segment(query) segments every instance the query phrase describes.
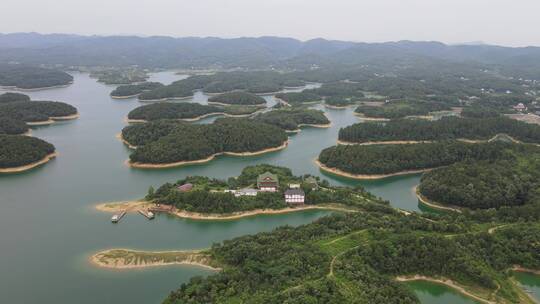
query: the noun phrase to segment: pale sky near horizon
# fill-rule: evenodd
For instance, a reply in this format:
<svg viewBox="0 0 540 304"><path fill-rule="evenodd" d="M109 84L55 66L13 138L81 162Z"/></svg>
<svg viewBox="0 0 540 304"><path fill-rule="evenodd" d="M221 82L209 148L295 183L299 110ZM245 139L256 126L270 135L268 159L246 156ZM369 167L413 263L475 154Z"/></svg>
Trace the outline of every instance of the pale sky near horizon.
<svg viewBox="0 0 540 304"><path fill-rule="evenodd" d="M178 37L192 36L239 37L277 36L298 38L304 40L320 37L328 39L371 42L406 40L431 40L453 43L481 41L486 43L513 46L540 45L540 0L196 0L192 1L176 0L0 0L0 33L22 32L59 33L68 33L90 35L162 35Z"/></svg>

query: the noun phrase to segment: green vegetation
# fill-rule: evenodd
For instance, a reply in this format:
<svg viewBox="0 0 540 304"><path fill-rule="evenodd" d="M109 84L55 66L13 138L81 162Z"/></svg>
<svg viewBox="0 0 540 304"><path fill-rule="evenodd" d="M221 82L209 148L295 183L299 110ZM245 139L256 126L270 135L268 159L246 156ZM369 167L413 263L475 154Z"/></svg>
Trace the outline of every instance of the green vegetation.
<svg viewBox="0 0 540 304"><path fill-rule="evenodd" d="M25 122L36 122L47 121L51 117L59 117L77 114L77 109L74 107L66 103L50 101L19 101L0 104L0 116L4 117L8 117L12 119L21 120Z"/></svg>
<svg viewBox="0 0 540 304"><path fill-rule="evenodd" d="M420 303L413 292L394 279L397 275L419 275L448 278L476 295L501 303L531 303L523 291L514 284L507 269L516 264L531 268L540 268L540 226L536 223L520 223L520 218L513 218L511 222L497 222L495 215L485 218L487 224L478 224L469 216L403 214L395 211L381 202L361 195L352 195L345 200L360 212L345 214L337 214L319 219L313 223L295 228L282 227L270 232L241 237L215 245L208 252L214 263L224 270L205 278L195 277L168 296L164 303L385 303ZM501 228L489 232L489 227Z"/></svg>
<svg viewBox="0 0 540 304"><path fill-rule="evenodd" d="M444 104L436 102L430 102L418 100L403 100L401 101L394 101L386 103L382 106L371 106L363 105L358 107L355 111L357 113L361 113L368 117L394 119L403 118L408 116L427 115L431 112L447 110L451 109L450 107Z"/></svg>
<svg viewBox="0 0 540 304"><path fill-rule="evenodd" d="M422 177L419 192L428 199L440 203L475 209L499 208L505 206L511 206L538 203L540 202L540 150L536 147L521 147L506 150L499 152L505 156L492 158L480 161L464 161L427 173Z"/></svg>
<svg viewBox="0 0 540 304"><path fill-rule="evenodd" d="M137 69L118 69L95 69L90 72L90 77L97 78L98 82L101 82L110 85L130 84L134 83L143 82L149 77L144 71Z"/></svg>
<svg viewBox="0 0 540 304"><path fill-rule="evenodd" d="M14 119L7 117L0 117L0 134L17 135L26 133L29 129L28 125L23 121L21 120Z"/></svg>
<svg viewBox="0 0 540 304"><path fill-rule="evenodd" d="M15 93L7 92L8 93L1 94L0 97L0 104L3 103L13 102L22 101L30 101L30 97L27 95L19 93Z"/></svg>
<svg viewBox="0 0 540 304"><path fill-rule="evenodd" d="M330 106L339 107L344 107L355 104L356 102L355 100L349 97L343 96L330 96L325 98L325 104Z"/></svg>
<svg viewBox="0 0 540 304"><path fill-rule="evenodd" d="M274 110L262 113L254 117L255 120L274 125L289 131L298 130L303 125L326 125L331 123L322 111L318 110L299 108L282 108L280 109Z"/></svg>
<svg viewBox="0 0 540 304"><path fill-rule="evenodd" d="M468 118L488 118L497 117L501 116L501 111L493 107L478 105L474 105L472 106L463 108L462 113L461 111L461 116Z"/></svg>
<svg viewBox="0 0 540 304"><path fill-rule="evenodd" d="M321 101L323 99L317 94L313 93L306 90L302 91L304 92L298 92L280 93L276 94L275 97L280 99L291 105L298 105L304 103L309 103Z"/></svg>
<svg viewBox="0 0 540 304"><path fill-rule="evenodd" d="M0 135L0 168L3 169L23 166L31 164L41 160L56 150L53 145L37 138L25 136L13 135Z"/></svg>
<svg viewBox="0 0 540 304"><path fill-rule="evenodd" d="M240 91L232 91L234 92L229 92L214 96L208 99L208 103L217 103L231 105L262 105L266 103L265 99L261 97L251 93Z"/></svg>
<svg viewBox="0 0 540 304"><path fill-rule="evenodd" d="M338 169L347 173L365 175L392 174L407 171L429 169L453 164L457 162L468 160L490 160L508 158L503 151L504 147L510 150L509 144L499 142L475 144L452 141L415 144L377 145L339 145L327 148L321 151L318 160L327 167Z"/></svg>
<svg viewBox="0 0 540 304"><path fill-rule="evenodd" d="M319 88L304 91L316 93L320 96L325 97L342 97L350 99L360 99L364 97L363 89L362 85L358 83L344 82L334 82L330 83L325 83Z"/></svg>
<svg viewBox="0 0 540 304"><path fill-rule="evenodd" d="M69 84L73 81L73 76L61 71L25 65L13 64L0 64L0 86L15 87L23 89L36 89Z"/></svg>
<svg viewBox="0 0 540 304"><path fill-rule="evenodd" d="M240 153L256 152L267 149L279 147L287 140L287 135L281 128L247 119L222 118L211 124L203 125L189 124L180 122L158 121L126 127L122 131L123 138L131 144L139 147L130 156L130 161L134 163L164 164L185 161L192 161L205 159L213 155L225 152Z"/></svg>
<svg viewBox="0 0 540 304"><path fill-rule="evenodd" d="M383 123L377 122L372 122L360 123L340 129L339 134L339 140L358 143L374 141L397 141L401 140L412 141L444 140L451 139L487 140L498 134L503 133L508 135L517 140L530 143L540 143L540 126L525 123L503 117L479 119L449 117L445 117L436 121L414 120L395 120Z"/></svg>
<svg viewBox="0 0 540 304"><path fill-rule="evenodd" d="M198 176L185 178L174 183L166 183L155 191L151 190L145 199L151 202L168 205L173 205L179 209L184 211L211 214L223 214L260 209L282 209L288 207L284 199L282 192L286 190L290 183L300 184L306 195L306 204L326 204L330 203L348 205L349 201L359 196L365 199L376 199L361 188L351 189L335 187L330 187L327 181L319 182L323 187L315 187L306 181L309 176L298 177L292 175L290 169L263 164L259 165L246 167L238 178L229 178L227 181ZM236 196L232 193L223 191L227 189L239 189L256 186L257 176L267 171L277 175L279 182L279 192L260 192L255 196ZM194 186L191 191L184 192L178 191L177 187L190 182Z"/></svg>
<svg viewBox="0 0 540 304"><path fill-rule="evenodd" d="M165 86L163 84L156 82L144 82L144 83L128 85L123 85L118 87L109 94L113 97L119 98L126 97L135 96L142 93L143 92L151 90Z"/></svg>
<svg viewBox="0 0 540 304"><path fill-rule="evenodd" d="M246 115L251 114L260 109L260 107L254 106L228 106L224 107L209 105L203 105L196 103L156 103L154 104L144 105L134 109L128 115L128 119L143 120L152 121L162 119L195 119L205 115L223 113L231 115Z"/></svg>

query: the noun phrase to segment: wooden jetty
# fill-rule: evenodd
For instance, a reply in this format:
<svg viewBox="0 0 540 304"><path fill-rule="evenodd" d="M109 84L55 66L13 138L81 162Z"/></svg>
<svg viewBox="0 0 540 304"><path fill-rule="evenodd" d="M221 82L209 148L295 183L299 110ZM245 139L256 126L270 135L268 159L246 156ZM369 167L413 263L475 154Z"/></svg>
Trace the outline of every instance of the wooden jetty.
<svg viewBox="0 0 540 304"><path fill-rule="evenodd" d="M142 215L146 217L148 219L154 219L154 213L148 210L140 209L137 211Z"/></svg>
<svg viewBox="0 0 540 304"><path fill-rule="evenodd" d="M124 210L123 211L117 214L114 214L111 219L112 224L113 223L117 223L124 217L127 212L128 211Z"/></svg>

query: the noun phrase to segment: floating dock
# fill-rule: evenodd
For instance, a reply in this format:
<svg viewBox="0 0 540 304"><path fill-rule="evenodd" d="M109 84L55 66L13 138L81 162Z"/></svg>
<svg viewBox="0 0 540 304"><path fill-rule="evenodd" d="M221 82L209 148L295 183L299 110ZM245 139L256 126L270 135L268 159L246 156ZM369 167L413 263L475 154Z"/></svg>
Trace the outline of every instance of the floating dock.
<svg viewBox="0 0 540 304"><path fill-rule="evenodd" d="M117 223L124 217L127 212L127 211L123 210L125 211L120 212L122 213L115 214L112 216L111 221L113 223Z"/></svg>
<svg viewBox="0 0 540 304"><path fill-rule="evenodd" d="M154 219L154 213L150 211L142 209L139 209L138 211L141 215L145 216L148 220Z"/></svg>

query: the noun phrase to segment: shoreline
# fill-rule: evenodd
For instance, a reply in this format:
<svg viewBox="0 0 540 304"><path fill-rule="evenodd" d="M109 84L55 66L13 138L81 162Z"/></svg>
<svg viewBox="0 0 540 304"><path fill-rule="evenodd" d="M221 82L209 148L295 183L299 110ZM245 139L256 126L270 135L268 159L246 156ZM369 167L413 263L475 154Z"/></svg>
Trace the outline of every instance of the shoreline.
<svg viewBox="0 0 540 304"><path fill-rule="evenodd" d="M195 220L232 220L249 217L263 215L273 215L282 214L312 210L326 210L344 212L355 212L351 209L349 209L345 206L326 204L321 204L319 205L306 205L299 207L288 207L280 209L258 209L219 214L217 213L207 213L191 212L175 208L170 211L162 212L164 213L181 218ZM143 200L139 200L137 201L126 201L101 203L94 206L97 211L111 213L124 211L129 212L133 212L141 208L151 208L156 204Z"/></svg>
<svg viewBox="0 0 540 304"><path fill-rule="evenodd" d="M259 110L249 114L237 114L239 115L230 114L223 112L218 112L203 114L203 115L192 118L183 118L171 119L173 120L189 122L199 121L200 120L208 117L217 116L236 117L238 118L243 117L247 117L257 113ZM124 120L124 122L129 123L146 123L150 121L143 119L131 119L127 117Z"/></svg>
<svg viewBox="0 0 540 304"><path fill-rule="evenodd" d="M433 141L419 141L409 140L389 141L371 141L358 143L354 142L350 142L341 140L338 139L337 144L342 145L388 145L409 144L416 144L429 143L433 143Z"/></svg>
<svg viewBox="0 0 540 304"><path fill-rule="evenodd" d="M152 169L170 168L193 164L199 164L208 162L212 161L216 157L221 155L236 156L255 156L267 153L274 152L284 149L289 145L289 139L281 145L277 147L268 148L263 150L252 152L222 152L216 153L204 159L195 160L187 161L182 161L171 163L156 164L148 163L132 163L129 159L124 163L128 166L133 168Z"/></svg>
<svg viewBox="0 0 540 304"><path fill-rule="evenodd" d="M119 133L115 136L115 137L121 141L123 143L129 148L134 150L137 149L137 146L131 145L128 141L124 139L121 132Z"/></svg>
<svg viewBox="0 0 540 304"><path fill-rule="evenodd" d="M417 185L413 187L413 191L414 191L419 201L423 204L431 208L439 210L448 211L454 211L452 212L462 213L461 209L455 207L445 206L438 203L433 202L421 195Z"/></svg>
<svg viewBox="0 0 540 304"><path fill-rule="evenodd" d="M190 95L192 96L176 97L169 97L158 99L137 99L141 102L157 102L175 100L185 100L190 99L194 97L194 95ZM139 93L138 95L140 95Z"/></svg>
<svg viewBox="0 0 540 304"><path fill-rule="evenodd" d="M99 267L120 270L141 268L176 265L188 265L197 266L217 271L222 270L210 265L211 259L209 255L205 254L203 250L187 250L183 251L179 250L163 251L142 251L120 248L116 248L98 252L90 256L88 260L93 265ZM149 261L141 259L144 257L152 259Z"/></svg>
<svg viewBox="0 0 540 304"><path fill-rule="evenodd" d="M126 96L120 96L110 95L111 98L116 99L127 99L137 97L142 93L137 93L139 94L135 94Z"/></svg>
<svg viewBox="0 0 540 304"><path fill-rule="evenodd" d="M356 106L356 104L352 104L348 105L340 106L331 105L324 103L324 106L328 108L333 109L341 110Z"/></svg>
<svg viewBox="0 0 540 304"><path fill-rule="evenodd" d="M80 115L79 113L75 113L75 114L63 116L50 116L48 120L44 121L28 122L24 122L28 125L31 126L35 126L48 125L53 124L58 121L64 121L77 119L81 116Z"/></svg>
<svg viewBox="0 0 540 304"><path fill-rule="evenodd" d="M360 119L367 121L377 121L386 122L391 120L392 119L384 118L368 117L361 113L358 113L354 112L352 113Z"/></svg>
<svg viewBox="0 0 540 304"><path fill-rule="evenodd" d="M370 175L349 173L336 168L332 168L325 165L320 162L317 157L314 161L317 166L324 171L340 176L360 180L373 180L382 179L395 176L412 175L422 173L433 170L434 168L413 170L403 171L394 173L384 174L376 174Z"/></svg>
<svg viewBox="0 0 540 304"><path fill-rule="evenodd" d="M217 105L227 107L234 106L238 106L255 107L261 107L265 106L266 103L254 104L230 104L218 102L207 101L207 104L212 105Z"/></svg>
<svg viewBox="0 0 540 304"><path fill-rule="evenodd" d="M519 272L528 273L538 275L540 275L540 270L533 269L527 268L522 267L518 265L514 265L511 269L512 271Z"/></svg>
<svg viewBox="0 0 540 304"><path fill-rule="evenodd" d="M468 297L486 304L494 304L498 303L483 298L472 293L468 291L463 287L457 284L453 281L449 279L438 279L431 277L419 275L412 276L397 276L396 279L398 282L419 281L426 281L430 282L437 283L447 286L454 289L464 295L468 296Z"/></svg>
<svg viewBox="0 0 540 304"><path fill-rule="evenodd" d="M51 86L46 87L30 88L20 88L16 86L0 86L1 89L5 90L9 90L24 91L29 92L43 90L58 88L64 88L69 86L73 84L74 82L72 81L66 84Z"/></svg>
<svg viewBox="0 0 540 304"><path fill-rule="evenodd" d="M50 154L49 154L42 159L36 162L22 166L9 168L0 168L0 173L17 173L27 171L39 166L40 166L48 162L58 156L58 152L54 152Z"/></svg>

